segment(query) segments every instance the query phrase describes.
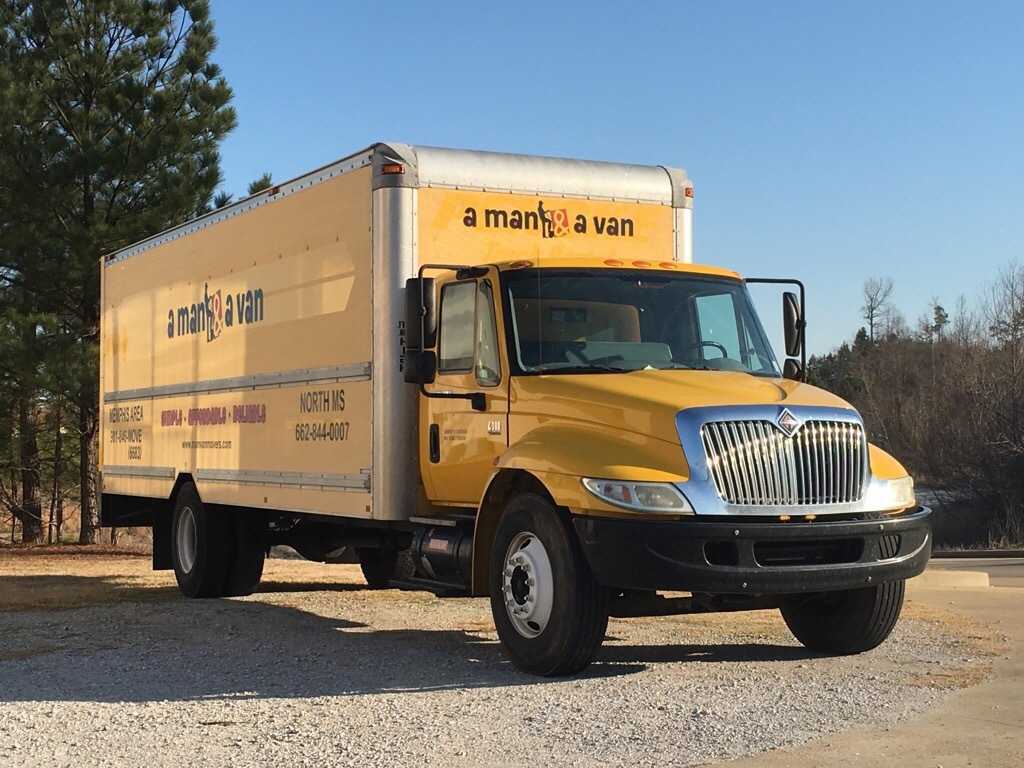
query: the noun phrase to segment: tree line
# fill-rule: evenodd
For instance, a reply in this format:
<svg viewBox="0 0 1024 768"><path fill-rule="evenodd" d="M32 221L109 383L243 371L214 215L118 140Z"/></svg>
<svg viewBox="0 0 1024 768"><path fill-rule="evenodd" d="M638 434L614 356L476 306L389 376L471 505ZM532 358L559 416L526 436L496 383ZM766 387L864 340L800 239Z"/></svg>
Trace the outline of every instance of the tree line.
<svg viewBox="0 0 1024 768"><path fill-rule="evenodd" d="M1010 264L984 288L981 297L973 304L960 297L951 312L935 298L912 326L892 304L893 281L875 277L864 284L862 312L864 323L852 340L829 353L812 357L808 364L808 380L847 399L862 413L871 439L907 465L927 501L937 507L936 542L941 545L994 546L1024 544L1024 265Z"/></svg>
<svg viewBox="0 0 1024 768"><path fill-rule="evenodd" d="M96 457L98 414L99 259L105 254L231 201L230 194L215 193L222 180L218 145L236 125L231 90L211 56L217 44L206 0L0 0L0 512L6 513L11 539L60 541L71 509L79 542L92 542L96 535ZM250 194L271 185L269 173L250 185Z"/></svg>

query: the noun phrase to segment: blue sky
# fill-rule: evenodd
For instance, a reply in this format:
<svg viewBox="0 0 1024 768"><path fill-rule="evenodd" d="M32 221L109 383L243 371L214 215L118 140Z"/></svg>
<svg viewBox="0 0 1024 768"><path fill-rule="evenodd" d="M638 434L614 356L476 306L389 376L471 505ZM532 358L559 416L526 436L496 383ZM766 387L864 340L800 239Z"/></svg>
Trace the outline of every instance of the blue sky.
<svg viewBox="0 0 1024 768"><path fill-rule="evenodd" d="M798 276L807 282L810 351L825 351L857 330L862 282L873 275L894 278L896 303L912 324L935 296L950 310L961 293L972 301L1001 267L1024 254L1024 3L959 3L683 2L647 3L336 3L307 1L213 0L213 13L220 44L215 56L234 91L239 125L222 147L226 189L237 194L265 169L282 181L381 139L459 147L684 166L696 183L695 260L733 267L750 276ZM774 301L764 314L766 327L779 323Z"/></svg>

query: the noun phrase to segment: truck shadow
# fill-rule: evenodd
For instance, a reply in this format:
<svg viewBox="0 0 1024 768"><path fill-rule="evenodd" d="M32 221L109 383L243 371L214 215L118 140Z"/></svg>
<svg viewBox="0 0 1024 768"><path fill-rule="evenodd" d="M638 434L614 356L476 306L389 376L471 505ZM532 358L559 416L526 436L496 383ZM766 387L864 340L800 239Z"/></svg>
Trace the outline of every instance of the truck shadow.
<svg viewBox="0 0 1024 768"><path fill-rule="evenodd" d="M82 607L0 612L0 702L32 701L133 702L282 699L545 685L559 681L522 674L504 658L490 624L478 615L454 621L457 627L434 629L385 626L390 621L407 622L419 607L406 607L400 616L389 615L395 606L382 603L381 626L372 626L348 617L344 600L331 600L331 593L364 591L363 586L350 583L268 583L261 590L268 598L185 601L170 587L135 589L102 577L0 577L0 597L31 579L52 592L60 584L72 594L98 594L117 599L83 601ZM691 645L607 645L579 679L625 676L641 672L656 663L687 661L716 662L795 660L809 656L799 648L768 645L695 646ZM299 606L278 604L289 592L301 595Z"/></svg>
<svg viewBox="0 0 1024 768"><path fill-rule="evenodd" d="M627 662L648 664L682 662L743 663L757 662L800 661L822 657L818 654L801 647L770 644L741 643L737 644L702 645L671 644L653 645L619 645L602 647L597 657L598 661L608 663L623 663Z"/></svg>
<svg viewBox="0 0 1024 768"><path fill-rule="evenodd" d="M364 587L348 583L268 583L260 588L274 600L289 593L309 595L314 611L259 599L184 600L173 587L134 588L103 577L56 576L0 577L0 597L30 587L35 597L61 589L67 594L84 596L78 607L46 602L0 611L0 702L36 701L137 702L306 698L547 684L556 681L524 675L512 667L489 632L491 627L438 629L376 627L346 617L344 600L331 600L330 593L366 591ZM633 674L644 669L642 664L606 663L593 665L583 676L592 678Z"/></svg>
<svg viewBox="0 0 1024 768"><path fill-rule="evenodd" d="M369 590L365 585L339 581L335 582L314 582L302 583L279 581L264 581L259 586L256 592L263 594L317 592L323 591L328 592L361 592Z"/></svg>

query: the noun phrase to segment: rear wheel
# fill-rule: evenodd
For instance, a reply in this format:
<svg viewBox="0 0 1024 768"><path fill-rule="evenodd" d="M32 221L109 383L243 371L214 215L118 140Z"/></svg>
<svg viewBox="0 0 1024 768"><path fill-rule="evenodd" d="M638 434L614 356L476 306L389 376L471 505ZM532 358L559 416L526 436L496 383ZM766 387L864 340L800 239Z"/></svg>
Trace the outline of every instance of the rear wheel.
<svg viewBox="0 0 1024 768"><path fill-rule="evenodd" d="M400 550L388 548L359 548L357 552L362 571L368 586L375 588L386 588L392 580L404 580L412 578L415 572L415 564L410 550Z"/></svg>
<svg viewBox="0 0 1024 768"><path fill-rule="evenodd" d="M897 623L904 602L905 581L899 580L867 588L802 597L790 597L781 608L782 616L794 636L806 647L817 652L835 654L855 654L874 649L887 638Z"/></svg>
<svg viewBox="0 0 1024 768"><path fill-rule="evenodd" d="M499 637L511 661L524 671L547 676L574 674L585 668L604 639L608 618L608 593L593 578L579 545L567 523L548 500L538 495L528 493L512 498L502 515L491 550L489 587L492 612Z"/></svg>
<svg viewBox="0 0 1024 768"><path fill-rule="evenodd" d="M229 517L230 531L230 558L226 572L223 594L227 596L246 596L253 593L261 581L266 556L265 524L256 511L243 511L239 510L226 513Z"/></svg>
<svg viewBox="0 0 1024 768"><path fill-rule="evenodd" d="M218 597L223 595L228 562L225 556L228 533L226 516L214 513L203 505L193 484L187 483L180 488L176 498L172 521L172 558L177 582L182 593L189 597L198 598Z"/></svg>

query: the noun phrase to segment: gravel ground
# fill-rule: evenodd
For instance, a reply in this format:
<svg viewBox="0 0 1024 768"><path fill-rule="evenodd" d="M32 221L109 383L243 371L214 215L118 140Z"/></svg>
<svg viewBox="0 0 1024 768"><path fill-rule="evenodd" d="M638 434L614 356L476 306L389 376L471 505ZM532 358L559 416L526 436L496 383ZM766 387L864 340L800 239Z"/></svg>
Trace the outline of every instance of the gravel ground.
<svg viewBox="0 0 1024 768"><path fill-rule="evenodd" d="M184 602L168 587L152 587L151 599L71 609L0 612L0 766L164 766L489 765L688 765L763 751L860 725L888 726L931 706L953 689L978 681L986 672L985 630L953 616L911 609L885 646L858 657L822 658L807 654L793 640L776 612L614 620L597 662L578 678L551 681L523 676L502 659L485 600L439 600L427 594L366 590L352 566L322 567L304 563L291 565L290 581L275 580L250 599Z"/></svg>

